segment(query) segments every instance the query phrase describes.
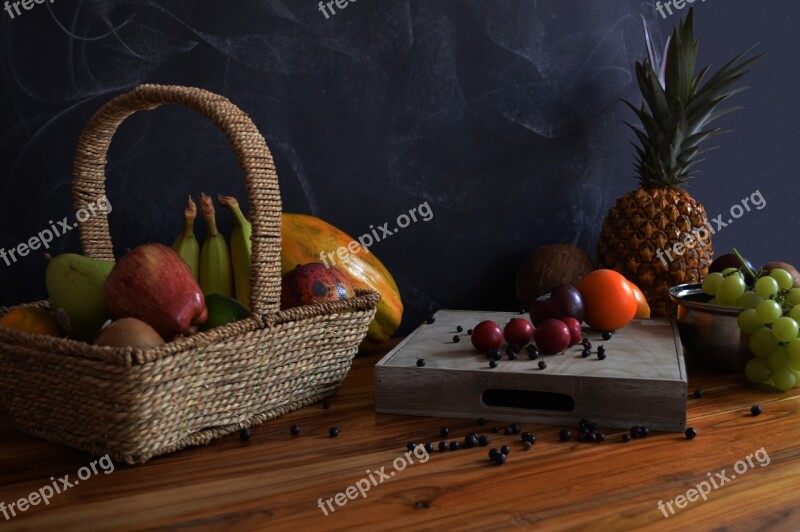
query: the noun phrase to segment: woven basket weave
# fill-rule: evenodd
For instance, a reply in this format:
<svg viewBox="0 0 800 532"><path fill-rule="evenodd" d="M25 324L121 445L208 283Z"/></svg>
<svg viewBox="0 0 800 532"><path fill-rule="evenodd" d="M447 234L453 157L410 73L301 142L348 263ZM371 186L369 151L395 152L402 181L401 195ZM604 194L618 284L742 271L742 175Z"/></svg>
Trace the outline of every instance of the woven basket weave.
<svg viewBox="0 0 800 532"><path fill-rule="evenodd" d="M268 420L333 395L344 378L373 317L380 295L375 291L357 290L356 298L280 311L280 242L281 200L274 163L264 139L248 116L224 97L200 89L176 86L143 85L105 104L88 123L79 141L74 168L73 204L76 211L105 195L105 156L116 129L130 114L168 104L181 104L202 114L219 126L233 147L246 179L252 227L251 317L152 349L97 347L80 342L0 328L0 397L16 428L38 437L129 463L142 463L155 456L197 445ZM84 255L114 261L107 216L99 213L78 226ZM48 309L47 301L25 304ZM0 308L0 316L14 309Z"/></svg>

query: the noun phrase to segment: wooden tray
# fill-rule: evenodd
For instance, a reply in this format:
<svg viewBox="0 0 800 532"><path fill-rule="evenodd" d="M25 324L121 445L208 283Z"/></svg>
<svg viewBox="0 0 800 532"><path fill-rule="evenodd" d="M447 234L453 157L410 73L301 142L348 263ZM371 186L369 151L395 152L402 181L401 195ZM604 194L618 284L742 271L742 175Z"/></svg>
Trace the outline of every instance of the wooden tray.
<svg viewBox="0 0 800 532"><path fill-rule="evenodd" d="M375 403L377 412L441 417L484 418L495 420L574 424L584 418L606 427L627 428L636 425L645 425L652 430L678 432L685 429L687 378L677 326L669 321L638 319L614 334L610 340L602 341L601 333L584 326L584 332L591 341L593 353L588 359L581 358L581 345L570 347L565 354L541 356L547 363L547 369L538 369L538 360L530 361L524 349L516 361L509 361L506 354L495 369L490 368L486 356L475 351L465 331L486 319L496 321L502 328L512 317L520 317L515 313L440 310L433 324L423 324L375 365ZM594 351L601 344L606 346L607 359L599 360ZM465 329L460 342L454 343L452 339L459 324ZM417 358L425 358L425 367L417 367Z"/></svg>

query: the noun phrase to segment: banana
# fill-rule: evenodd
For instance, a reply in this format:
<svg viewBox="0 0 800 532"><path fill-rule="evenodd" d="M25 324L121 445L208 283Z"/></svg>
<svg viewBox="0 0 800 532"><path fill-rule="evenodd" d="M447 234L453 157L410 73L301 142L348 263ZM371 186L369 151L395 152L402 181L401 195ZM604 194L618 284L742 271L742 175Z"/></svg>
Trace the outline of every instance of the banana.
<svg viewBox="0 0 800 532"><path fill-rule="evenodd" d="M194 224L197 213L196 205L190 195L184 212L185 224L183 232L177 237L172 245L173 250L177 252L189 266L195 279L199 279L200 246L194 234Z"/></svg>
<svg viewBox="0 0 800 532"><path fill-rule="evenodd" d="M218 202L229 210L235 219L235 223L230 238L230 247L234 279L235 297L239 302L249 310L249 297L251 262L251 224L242 213L237 199L231 196L218 195Z"/></svg>
<svg viewBox="0 0 800 532"><path fill-rule="evenodd" d="M214 293L229 297L233 295L233 280L230 253L228 245L223 236L218 230L215 218L215 210L212 198L203 193L200 198L202 214L207 224L207 235L201 250L199 284L205 296Z"/></svg>

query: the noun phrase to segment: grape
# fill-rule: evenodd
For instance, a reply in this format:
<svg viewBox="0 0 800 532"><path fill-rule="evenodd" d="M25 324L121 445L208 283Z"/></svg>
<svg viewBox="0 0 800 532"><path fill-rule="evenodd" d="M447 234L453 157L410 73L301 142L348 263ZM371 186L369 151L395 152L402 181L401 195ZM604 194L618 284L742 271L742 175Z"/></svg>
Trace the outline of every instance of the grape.
<svg viewBox="0 0 800 532"><path fill-rule="evenodd" d="M762 297L766 298L770 297L774 295L778 292L779 287L778 283L774 278L770 277L761 277L756 281L755 286L755 292Z"/></svg>
<svg viewBox="0 0 800 532"><path fill-rule="evenodd" d="M759 358L753 358L746 364L745 371L745 375L748 380L754 383L761 383L772 377L772 371L764 360Z"/></svg>
<svg viewBox="0 0 800 532"><path fill-rule="evenodd" d="M737 323L740 329L747 334L751 334L760 328L762 324L756 318L754 309L746 309L740 313L737 319Z"/></svg>
<svg viewBox="0 0 800 532"><path fill-rule="evenodd" d="M778 268L771 270L769 276L777 281L779 288L783 290L789 290L793 285L794 280L789 272L784 269Z"/></svg>
<svg viewBox="0 0 800 532"><path fill-rule="evenodd" d="M793 339L797 338L798 332L798 323L790 317L779 317L772 325L772 332L774 337L780 342L788 342Z"/></svg>
<svg viewBox="0 0 800 532"><path fill-rule="evenodd" d="M800 288L793 288L789 290L786 300L792 305L796 305L800 304Z"/></svg>
<svg viewBox="0 0 800 532"><path fill-rule="evenodd" d="M800 370L800 338L795 338L788 342L787 349L791 359L790 363L794 363Z"/></svg>
<svg viewBox="0 0 800 532"><path fill-rule="evenodd" d="M722 270L721 274L725 277L735 273L741 276L742 275L737 268L730 267Z"/></svg>
<svg viewBox="0 0 800 532"><path fill-rule="evenodd" d="M796 305L790 310L789 314L789 318L790 317L796 321L800 322L800 305Z"/></svg>
<svg viewBox="0 0 800 532"><path fill-rule="evenodd" d="M762 327L751 334L749 341L750 350L757 356L763 358L767 357L770 353L777 345L777 341L774 337L770 328L766 327Z"/></svg>
<svg viewBox="0 0 800 532"><path fill-rule="evenodd" d="M747 291L737 299L736 304L737 307L744 308L755 309L756 307L763 299L762 297L751 291Z"/></svg>
<svg viewBox="0 0 800 532"><path fill-rule="evenodd" d="M793 388L796 383L796 379L794 374L788 369L782 369L773 373L772 377L773 383L776 387L782 391L787 391Z"/></svg>
<svg viewBox="0 0 800 532"><path fill-rule="evenodd" d="M714 272L708 274L704 279L702 283L702 287L705 293L709 295L716 296L718 292L720 286L724 279L724 276L719 272Z"/></svg>
<svg viewBox="0 0 800 532"><path fill-rule="evenodd" d="M787 368L790 360L788 352L786 348L782 346L776 346L769 354L767 358L767 362L770 368L776 372Z"/></svg>
<svg viewBox="0 0 800 532"><path fill-rule="evenodd" d="M782 315L782 308L778 302L771 300L763 300L756 308L756 317L761 323L766 324L772 323Z"/></svg>
<svg viewBox="0 0 800 532"><path fill-rule="evenodd" d="M727 300L733 300L733 302L743 294L746 288L744 280L740 275L731 275L723 280L719 288L718 297L721 297Z"/></svg>
<svg viewBox="0 0 800 532"><path fill-rule="evenodd" d="M795 377L795 388L800 387L800 370L795 370L790 367L789 370Z"/></svg>

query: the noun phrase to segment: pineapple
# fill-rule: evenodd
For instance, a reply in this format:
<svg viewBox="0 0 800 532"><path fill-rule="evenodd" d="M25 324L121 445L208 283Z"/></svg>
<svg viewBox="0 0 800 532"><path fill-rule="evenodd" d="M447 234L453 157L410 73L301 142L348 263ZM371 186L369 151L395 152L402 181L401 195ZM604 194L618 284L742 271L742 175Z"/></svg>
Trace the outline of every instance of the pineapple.
<svg viewBox="0 0 800 532"><path fill-rule="evenodd" d="M625 122L635 133L640 143L636 148L636 166L639 189L625 193L607 213L598 242L598 266L619 271L640 287L650 305L653 317L666 315L668 298L666 292L672 285L701 282L713 257L708 216L703 206L682 189L691 175L690 169L705 150L699 146L702 142L722 132L719 128L707 128L708 123L740 107L716 108L724 101L748 87L726 90L746 73L745 69L761 56L743 60L750 50L738 55L702 84L708 67L694 75L698 44L693 35L693 8L673 31L664 50L663 62L659 62L646 21L644 25L648 56L636 65L636 75L644 100L640 109L625 101L641 121L641 129Z"/></svg>

